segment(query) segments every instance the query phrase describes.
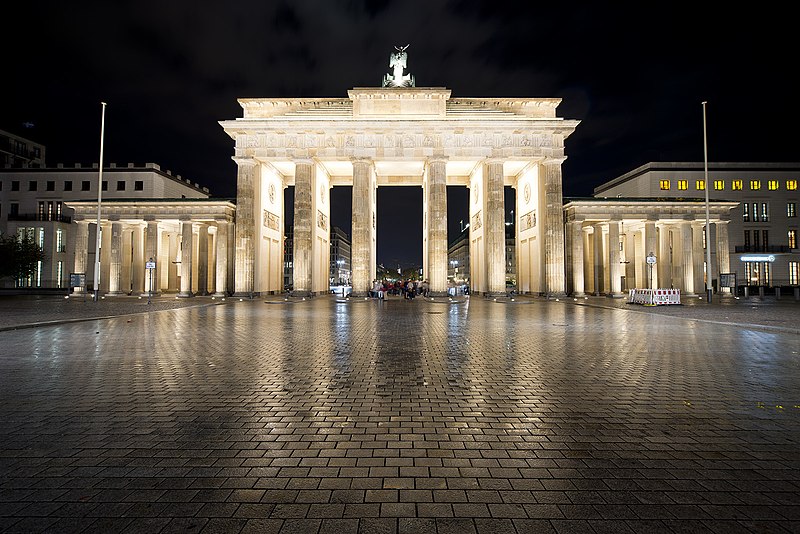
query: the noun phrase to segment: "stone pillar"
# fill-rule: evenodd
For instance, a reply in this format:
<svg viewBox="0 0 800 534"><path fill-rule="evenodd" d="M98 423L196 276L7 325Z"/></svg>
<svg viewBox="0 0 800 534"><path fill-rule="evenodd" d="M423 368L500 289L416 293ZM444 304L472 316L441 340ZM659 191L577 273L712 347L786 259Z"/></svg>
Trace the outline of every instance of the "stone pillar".
<svg viewBox="0 0 800 534"><path fill-rule="evenodd" d="M159 225L158 221L151 220L147 222L145 233L145 262L151 261L156 262L156 267L155 271L151 273L147 268L144 272L144 294L150 294L155 295L159 293L160 286L159 282L160 278L159 275L161 267L158 255L158 247Z"/></svg>
<svg viewBox="0 0 800 534"><path fill-rule="evenodd" d="M141 224L136 224L132 230L132 248L133 252L131 268L131 294L141 294L144 289L144 280L146 273L145 269L144 244L144 226Z"/></svg>
<svg viewBox="0 0 800 534"><path fill-rule="evenodd" d="M693 248L692 231L692 227L690 222L684 222L680 224L682 247L682 257L683 283L682 292L687 296L695 296L696 292L694 284L695 279L694 274Z"/></svg>
<svg viewBox="0 0 800 534"><path fill-rule="evenodd" d="M604 277L603 234L603 224L598 224L593 225L593 241L594 285L594 296L600 296L606 288L604 286Z"/></svg>
<svg viewBox="0 0 800 534"><path fill-rule="evenodd" d="M660 256L660 252L658 248L658 236L655 221L645 221L644 236L645 245L644 250L644 257L640 260L644 262L645 276L649 283L649 288L654 289L658 287L658 273L657 264L653 265L647 264L647 258L651 253L657 256L657 262L663 261Z"/></svg>
<svg viewBox="0 0 800 534"><path fill-rule="evenodd" d="M621 289L621 273L620 252L620 232L619 221L613 220L608 223L609 230L608 247L609 274L610 276L610 296L614 298L619 298L623 296Z"/></svg>
<svg viewBox="0 0 800 534"><path fill-rule="evenodd" d="M228 254L227 246L228 238L228 223L220 220L217 224L216 245L216 252L215 291L214 296L224 297L227 293L227 276L228 264L227 260Z"/></svg>
<svg viewBox="0 0 800 534"><path fill-rule="evenodd" d="M659 240L658 263L656 264L659 276L659 288L668 288L672 287L672 273L673 259L671 255L670 227L666 225L658 225Z"/></svg>
<svg viewBox="0 0 800 534"><path fill-rule="evenodd" d="M76 221L77 229L75 237L74 268L74 273L82 273L86 275L85 279L88 284L89 277L87 272L88 258L88 249L89 227L88 221ZM74 293L83 293L87 290L85 286L74 288Z"/></svg>
<svg viewBox="0 0 800 534"><path fill-rule="evenodd" d="M703 245L703 236L705 225L694 222L691 226L692 228L692 241L693 273L694 279L693 286L695 293L702 292L705 294L704 272L705 252Z"/></svg>
<svg viewBox="0 0 800 534"><path fill-rule="evenodd" d="M583 235L582 222L571 222L572 240L572 264L573 286L572 296L576 297L580 297L585 295L584 267L584 258Z"/></svg>
<svg viewBox="0 0 800 534"><path fill-rule="evenodd" d="M208 225L202 222L198 227L198 254L197 263L198 269L197 274L198 278L197 285L197 294L203 296L208 295L208 239L209 241Z"/></svg>
<svg viewBox="0 0 800 534"><path fill-rule="evenodd" d="M178 233L168 233L168 250L167 267L168 271L167 282L167 291L178 291L178 264L176 263L178 258Z"/></svg>
<svg viewBox="0 0 800 534"><path fill-rule="evenodd" d="M506 270L505 261L505 227L503 162L499 160L488 160L484 168L484 203L485 207L484 224L484 234L486 261L487 285L488 296L506 295L505 274ZM432 225L436 223L431 220L428 224ZM445 265L446 263L446 244L445 246Z"/></svg>
<svg viewBox="0 0 800 534"><path fill-rule="evenodd" d="M718 273L730 273L730 267L729 243L728 228L728 221L720 221L715 224L717 232L717 238L718 280L718 285L721 278ZM721 293L730 296L731 292L730 288L721 288Z"/></svg>
<svg viewBox="0 0 800 534"><path fill-rule="evenodd" d="M110 268L109 279L109 295L122 295L120 287L122 270L122 240L123 224L117 220L111 223L111 240L110 259L109 264Z"/></svg>
<svg viewBox="0 0 800 534"><path fill-rule="evenodd" d="M372 234L373 208L373 192L371 175L373 162L367 159L353 159L352 219L351 266L352 296L367 296L372 288L372 275L371 263L373 243Z"/></svg>
<svg viewBox="0 0 800 534"><path fill-rule="evenodd" d="M427 163L427 186L423 192L426 196L427 244L427 264L424 270L429 284L429 295L434 296L443 296L447 294L448 285L447 274L448 269L447 216L446 172L446 160L442 158L430 158ZM501 201L500 205L502 217L502 163L498 163L500 170ZM503 260L503 292L505 283L504 266Z"/></svg>
<svg viewBox="0 0 800 534"><path fill-rule="evenodd" d="M563 296L565 292L565 269L563 207L562 178L561 165L565 158L552 158L545 161L542 165L544 185L544 211L541 222L543 226L542 235L544 241L545 267L545 292L552 296Z"/></svg>
<svg viewBox="0 0 800 534"><path fill-rule="evenodd" d="M193 297L192 291L193 249L193 223L190 221L181 221L181 259L180 270L181 274L180 287L180 291L177 297Z"/></svg>
<svg viewBox="0 0 800 534"><path fill-rule="evenodd" d="M235 294L241 296L251 296L254 289L255 270L255 246L254 239L257 221L255 211L255 205L256 197L254 189L256 162L248 158L234 158L238 166L236 214L235 239Z"/></svg>
<svg viewBox="0 0 800 534"><path fill-rule="evenodd" d="M299 296L310 296L312 292L313 254L313 245L315 222L312 211L316 168L314 162L310 160L301 160L296 162L295 169L294 229L293 240L293 294Z"/></svg>

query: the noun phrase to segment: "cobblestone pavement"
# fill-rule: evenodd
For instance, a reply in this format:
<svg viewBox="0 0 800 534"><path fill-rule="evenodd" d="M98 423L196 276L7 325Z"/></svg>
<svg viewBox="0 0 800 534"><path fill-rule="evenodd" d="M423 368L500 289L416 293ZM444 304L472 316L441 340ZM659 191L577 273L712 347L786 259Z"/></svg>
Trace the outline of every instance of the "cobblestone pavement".
<svg viewBox="0 0 800 534"><path fill-rule="evenodd" d="M796 301L729 301L643 309L612 299L491 301L481 298L430 301L311 299L159 299L149 306L131 298L90 303L48 298L0 298L0 508L1 532L235 532L348 533L799 532L800 528L800 306Z"/></svg>

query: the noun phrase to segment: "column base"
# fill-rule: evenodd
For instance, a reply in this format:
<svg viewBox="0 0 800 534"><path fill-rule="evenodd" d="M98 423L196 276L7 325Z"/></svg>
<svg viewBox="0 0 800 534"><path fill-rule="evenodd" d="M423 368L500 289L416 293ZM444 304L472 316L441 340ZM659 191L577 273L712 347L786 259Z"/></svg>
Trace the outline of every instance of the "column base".
<svg viewBox="0 0 800 534"><path fill-rule="evenodd" d="M257 296L258 295L254 292L235 292L230 296L238 298L244 298L251 299Z"/></svg>
<svg viewBox="0 0 800 534"><path fill-rule="evenodd" d="M125 293L121 291L115 291L111 292L108 292L104 295L107 296L121 296L125 295Z"/></svg>
<svg viewBox="0 0 800 534"><path fill-rule="evenodd" d="M189 298L194 297L194 294L193 293L189 291L187 292L182 291L177 294L178 299L179 298Z"/></svg>
<svg viewBox="0 0 800 534"><path fill-rule="evenodd" d="M210 295L213 297L220 298L224 298L228 296L227 293L221 292L216 292Z"/></svg>
<svg viewBox="0 0 800 534"><path fill-rule="evenodd" d="M140 293L139 292L139 296L144 297L154 297L161 296L161 292L160 291L156 291L150 292L145 291Z"/></svg>
<svg viewBox="0 0 800 534"><path fill-rule="evenodd" d="M429 291L427 296L428 298L435 297L435 298L448 297L449 295L450 294L446 291Z"/></svg>
<svg viewBox="0 0 800 534"><path fill-rule="evenodd" d="M311 291L305 290L298 290L296 291L292 291L290 292L290 296L295 297L307 298L311 298L315 296L315 293Z"/></svg>
<svg viewBox="0 0 800 534"><path fill-rule="evenodd" d="M573 297L578 298L582 298L588 295L584 292L574 292L572 295Z"/></svg>
<svg viewBox="0 0 800 534"><path fill-rule="evenodd" d="M626 295L624 293L620 292L613 292L605 296L612 298L624 298Z"/></svg>

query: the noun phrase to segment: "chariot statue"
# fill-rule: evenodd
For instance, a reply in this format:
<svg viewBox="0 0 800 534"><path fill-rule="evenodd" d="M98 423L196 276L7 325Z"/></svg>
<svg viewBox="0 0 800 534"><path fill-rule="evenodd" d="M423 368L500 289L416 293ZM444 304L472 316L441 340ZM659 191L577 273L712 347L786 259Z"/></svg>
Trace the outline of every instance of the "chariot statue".
<svg viewBox="0 0 800 534"><path fill-rule="evenodd" d="M403 71L407 66L407 55L406 50L409 46L408 44L403 47L395 47L396 52L390 55L389 67L394 70L392 73L388 73L384 75L382 87L415 87L415 80L412 74L403 75Z"/></svg>

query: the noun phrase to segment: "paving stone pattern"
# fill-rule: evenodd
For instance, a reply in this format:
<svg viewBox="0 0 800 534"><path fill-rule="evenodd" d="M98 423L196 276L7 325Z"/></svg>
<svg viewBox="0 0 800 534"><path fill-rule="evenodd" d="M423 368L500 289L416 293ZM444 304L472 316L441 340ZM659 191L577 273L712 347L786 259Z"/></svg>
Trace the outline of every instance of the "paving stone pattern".
<svg viewBox="0 0 800 534"><path fill-rule="evenodd" d="M0 532L407 533L800 532L800 336L795 332L717 323L568 301L534 300L501 303L473 297L456 303L399 300L342 302L328 296L305 301L259 300L196 306L0 332Z"/></svg>

